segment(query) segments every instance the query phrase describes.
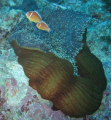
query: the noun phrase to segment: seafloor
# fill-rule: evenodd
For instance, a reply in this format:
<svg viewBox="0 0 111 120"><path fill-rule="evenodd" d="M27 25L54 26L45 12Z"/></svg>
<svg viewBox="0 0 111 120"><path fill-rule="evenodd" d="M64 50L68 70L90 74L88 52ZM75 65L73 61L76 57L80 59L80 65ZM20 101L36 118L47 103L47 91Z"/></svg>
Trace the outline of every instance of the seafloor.
<svg viewBox="0 0 111 120"><path fill-rule="evenodd" d="M49 0L49 2L45 0L0 0L0 120L111 120L111 4L110 0ZM63 30L63 32L66 32L66 37L69 41L64 41L65 38L62 38L62 33L58 34L61 36L53 36L53 39L50 44L50 39L46 38L45 34L39 32L34 29L34 24L30 23L26 18L26 12L33 10L39 10L41 14L43 13L45 14L44 8L50 6L51 10L61 8L59 9L71 10L75 12L79 17L79 21L76 25L76 17L74 22L70 22L70 25L74 24L77 31L79 28L83 31L85 26L87 29L87 43L92 53L98 57L101 61L103 65L108 84L106 89L104 92L103 99L100 107L93 115L89 115L84 118L71 118L65 115L60 111L51 111L52 104L48 101L41 98L39 94L35 90L30 87L28 82L29 80L25 75L22 67L17 61L17 57L14 53L13 49L9 43L10 39L17 38L22 40L26 39L31 41L27 42L26 46L32 45L32 47L34 42L38 44L34 47L38 47L46 52L49 51L53 53L62 58L68 59L74 66L73 58L78 52L82 46L77 45L76 42L70 41L70 37L67 32L72 30L69 25L68 31ZM55 24L55 27L58 22L65 24L65 20L60 17L61 19L57 18L54 23L49 23L49 25ZM29 32L24 30L27 24L31 26ZM72 37L78 38L79 33L75 31L75 35ZM35 30L34 32L39 35L33 35L33 29ZM50 14L50 18L51 20L54 16ZM39 39L36 42L31 39ZM43 18L48 15L46 11L46 15L43 16ZM90 17L85 18L85 14ZM73 49L75 52L75 54L72 54ZM20 44L25 44L20 41ZM66 17L70 17L70 14ZM81 19L81 13L83 17ZM61 39L54 39L59 38ZM66 51L69 50L70 52ZM25 23L26 20L26 25ZM81 41L81 36L80 39Z"/></svg>

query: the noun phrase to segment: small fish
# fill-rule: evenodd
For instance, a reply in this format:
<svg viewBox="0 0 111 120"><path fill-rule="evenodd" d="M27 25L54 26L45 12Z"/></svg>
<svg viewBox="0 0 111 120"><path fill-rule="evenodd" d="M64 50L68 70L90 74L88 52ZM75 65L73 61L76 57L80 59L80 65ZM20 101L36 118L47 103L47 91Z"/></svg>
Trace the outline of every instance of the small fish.
<svg viewBox="0 0 111 120"><path fill-rule="evenodd" d="M51 30L46 23L42 21L43 22L41 22L36 25L38 29L43 30L48 32L52 31Z"/></svg>
<svg viewBox="0 0 111 120"><path fill-rule="evenodd" d="M31 11L26 13L26 17L31 21L37 23L41 22L41 17L38 12L34 11Z"/></svg>

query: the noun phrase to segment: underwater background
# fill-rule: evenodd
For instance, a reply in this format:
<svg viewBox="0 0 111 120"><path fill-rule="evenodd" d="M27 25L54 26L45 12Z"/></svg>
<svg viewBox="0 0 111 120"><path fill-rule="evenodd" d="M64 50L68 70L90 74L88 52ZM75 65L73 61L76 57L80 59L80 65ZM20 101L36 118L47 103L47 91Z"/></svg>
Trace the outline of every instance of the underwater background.
<svg viewBox="0 0 111 120"><path fill-rule="evenodd" d="M0 120L111 120L111 1L109 0L56 0L0 0L0 62ZM74 75L78 75L78 70L74 59L79 52L83 46L82 40L84 31L87 26L87 44L93 54L102 62L104 70L107 80L107 87L104 92L102 102L98 110L91 115L79 118L69 117L64 114L60 111L54 111L51 109L52 103L47 100L41 98L41 96L33 88L29 86L29 78L25 74L22 66L18 62L18 57L14 52L13 48L11 47L10 42L14 39L16 39L19 45L25 47L39 48L45 52L50 52L56 55L61 58L65 59L71 62L74 68ZM49 27L50 27L51 31L49 32L43 30L39 30L36 25L36 23L32 22L27 19L26 13L30 11L37 11L40 15L42 20L46 22Z"/></svg>

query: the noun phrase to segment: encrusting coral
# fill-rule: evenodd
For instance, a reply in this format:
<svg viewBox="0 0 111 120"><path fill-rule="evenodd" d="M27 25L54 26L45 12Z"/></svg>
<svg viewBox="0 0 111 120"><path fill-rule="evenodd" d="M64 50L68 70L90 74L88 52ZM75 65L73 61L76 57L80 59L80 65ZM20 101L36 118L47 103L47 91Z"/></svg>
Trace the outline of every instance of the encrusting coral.
<svg viewBox="0 0 111 120"><path fill-rule="evenodd" d="M12 40L11 42L11 46L13 47L15 52L18 57L18 61L23 67L25 73L28 78L30 79L29 84L32 88L36 89L41 96L43 98L52 101L53 105L52 109L56 109L60 110L65 114L71 117L83 117L90 114L94 113L99 107L101 103L103 91L105 90L107 82L105 77L104 72L101 61L94 55L91 53L86 44L86 33L84 33L83 36L83 40L84 44L83 49L79 52L75 58L77 66L78 66L78 73L80 76L73 75L74 70L72 65L69 61L60 58L51 53L46 53L40 50L41 49L36 49L25 47L23 47L19 46L16 40Z"/></svg>

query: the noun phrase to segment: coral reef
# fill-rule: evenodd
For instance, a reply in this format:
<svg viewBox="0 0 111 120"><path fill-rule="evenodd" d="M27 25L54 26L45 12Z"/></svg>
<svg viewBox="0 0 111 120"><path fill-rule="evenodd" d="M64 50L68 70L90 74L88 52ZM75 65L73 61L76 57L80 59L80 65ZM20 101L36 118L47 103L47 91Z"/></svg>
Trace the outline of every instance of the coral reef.
<svg viewBox="0 0 111 120"><path fill-rule="evenodd" d="M14 9L12 10L9 9L11 8L4 6L0 8L0 12L1 10L0 14L1 18L0 19L0 51L3 50L3 47L7 39L9 38L10 32L12 32L14 28L18 21L19 22L23 17L23 13L19 10L15 11Z"/></svg>
<svg viewBox="0 0 111 120"><path fill-rule="evenodd" d="M47 0L23 0L8 0L0 0L0 29L1 30L0 37L0 80L1 98L5 100L0 109L0 118L10 120L36 120L34 119L41 120L85 120L100 120L111 119L111 51L110 36L107 41L106 39L108 35L109 37L111 33L111 15L110 10L106 3L102 0L88 0L63 0L59 5L47 2ZM92 15L92 19L90 25L88 26L87 39L87 43L90 48L91 52L97 56L102 62L108 82L107 87L103 95L103 99L100 108L93 115L89 115L83 118L72 118L67 117L59 111L55 111L51 110L52 104L45 100L41 98L39 94L35 90L28 86L28 80L24 74L22 67L18 64L17 59L12 48L10 46L7 40L7 38L16 26L16 30L18 26L18 33L20 29L19 27L22 23L21 18L26 17L24 13L28 11L33 9L39 11L42 17L43 16L42 11L46 6L50 6L50 13L54 8L54 10L60 8L64 9L69 9L77 13L81 12L84 14L88 14ZM36 34L33 36L29 31L37 29L32 26L34 25L30 23L29 27L26 27L27 31L25 35L23 34L22 38L26 40L30 39L32 40L37 39L37 48L42 48L45 52L49 51L55 54L60 57L69 60L73 64L73 56L70 51L71 45L67 42L63 40L60 41L53 39L51 43L49 38L47 41L35 38L37 34L38 37L38 33ZM82 18L84 22L84 17L80 17L79 21L80 27ZM12 85L12 80L16 81L18 83ZM21 110L23 105L25 109L23 113ZM31 2L35 3L36 8L31 4ZM23 23L23 27L25 27L25 20ZM21 36L22 32L17 35ZM77 24L74 24L74 28L76 25L79 27ZM67 44L63 46L63 42ZM77 68L73 70L77 72ZM79 31L74 36L78 35ZM21 24L17 24L20 22L21 20ZM55 23L59 23L56 20ZM77 49L80 46L76 46ZM26 25L27 23L28 22L26 19ZM74 47L76 45L73 43ZM48 11L46 14L49 14ZM43 18L45 21L44 17ZM45 14L45 10L44 13Z"/></svg>
<svg viewBox="0 0 111 120"><path fill-rule="evenodd" d="M26 12L38 9L38 7L35 1L33 0L27 0L29 1L23 0L22 4L18 6L19 5L16 5L9 8L12 9L16 9L19 10L17 9L22 10L25 12ZM30 7L29 8L29 6L30 6Z"/></svg>
<svg viewBox="0 0 111 120"><path fill-rule="evenodd" d="M56 3L59 4L64 0L46 0L52 3Z"/></svg>
<svg viewBox="0 0 111 120"><path fill-rule="evenodd" d="M7 0L9 1L5 0L0 0L0 5L3 6L15 6L16 4L20 5L22 2L22 0Z"/></svg>

